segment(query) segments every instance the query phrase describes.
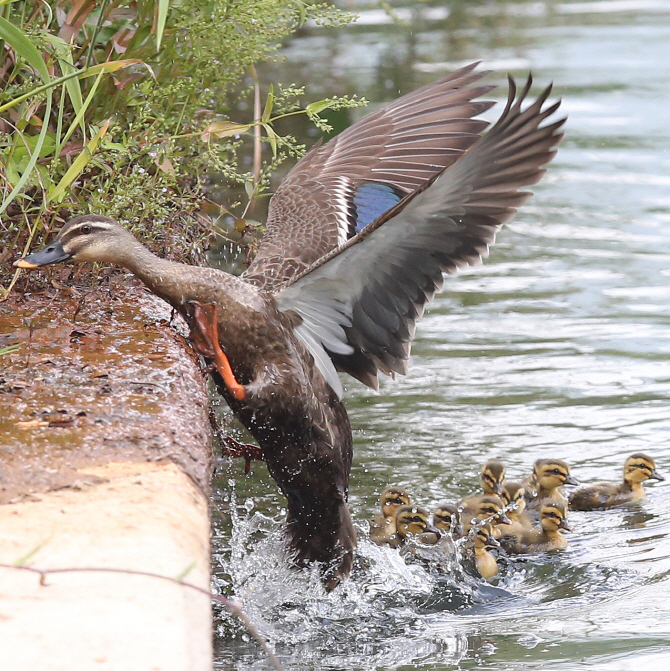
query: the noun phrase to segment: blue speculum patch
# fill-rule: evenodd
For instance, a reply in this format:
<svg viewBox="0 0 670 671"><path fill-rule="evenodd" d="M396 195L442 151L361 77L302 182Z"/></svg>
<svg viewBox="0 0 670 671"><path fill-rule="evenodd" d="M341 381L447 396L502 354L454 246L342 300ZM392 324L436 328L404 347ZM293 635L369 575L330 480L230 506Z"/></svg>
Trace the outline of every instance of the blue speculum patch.
<svg viewBox="0 0 670 671"><path fill-rule="evenodd" d="M357 189L353 200L356 210L356 233L360 232L363 228L383 214L399 202L404 194L398 191L391 186L383 184L369 182L362 185Z"/></svg>

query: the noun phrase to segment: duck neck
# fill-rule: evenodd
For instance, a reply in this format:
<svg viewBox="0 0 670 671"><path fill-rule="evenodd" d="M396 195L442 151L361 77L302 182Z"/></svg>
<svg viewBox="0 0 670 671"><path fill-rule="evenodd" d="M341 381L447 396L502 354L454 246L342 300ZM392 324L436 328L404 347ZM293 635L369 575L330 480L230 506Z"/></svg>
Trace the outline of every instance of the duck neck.
<svg viewBox="0 0 670 671"><path fill-rule="evenodd" d="M621 486L621 490L626 493L643 494L645 493L642 484L643 483L631 481L625 479Z"/></svg>

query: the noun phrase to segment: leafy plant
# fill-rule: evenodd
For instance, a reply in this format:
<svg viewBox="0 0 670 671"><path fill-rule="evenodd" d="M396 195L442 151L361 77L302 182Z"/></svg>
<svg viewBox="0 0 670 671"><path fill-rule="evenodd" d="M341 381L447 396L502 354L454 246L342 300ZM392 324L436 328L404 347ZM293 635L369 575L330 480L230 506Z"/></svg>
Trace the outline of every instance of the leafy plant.
<svg viewBox="0 0 670 671"><path fill-rule="evenodd" d="M293 87L270 87L261 110L261 88L255 65L277 57L281 41L308 19L335 26L352 18L330 6L287 0L58 0L50 3L34 0L0 0L0 215L0 239L16 258L71 216L92 211L119 218L164 253L191 260L213 228L198 216L205 202L204 185L209 175L218 173L245 187L246 199L238 199L223 210L243 218L251 202L267 188L269 174L288 156L298 156L305 150L290 136L280 136L273 127L276 120L291 114L306 114L321 128L325 127L318 113L328 108L361 104L353 99L331 99L300 107L298 100L305 92ZM245 118L230 112L251 96L255 100ZM240 154L251 150L255 156L251 170L240 170ZM262 143L270 148L263 156Z"/></svg>

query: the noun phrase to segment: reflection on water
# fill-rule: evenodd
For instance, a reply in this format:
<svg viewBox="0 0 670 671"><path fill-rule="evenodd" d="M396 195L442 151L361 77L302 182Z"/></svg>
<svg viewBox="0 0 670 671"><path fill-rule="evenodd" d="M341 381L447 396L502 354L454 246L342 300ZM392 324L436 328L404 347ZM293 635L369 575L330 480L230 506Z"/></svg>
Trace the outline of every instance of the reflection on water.
<svg viewBox="0 0 670 671"><path fill-rule="evenodd" d="M669 475L670 322L668 318L670 258L670 1L598 0L591 2L469 2L399 3L401 23L391 23L379 9L367 10L360 25L336 32L309 27L286 47L286 61L267 77L307 85L312 100L333 93L358 93L374 101L386 101L476 58L502 71L492 77L504 99L504 69L520 77L530 67L539 86L553 79L569 116L566 141L532 200L502 233L486 264L449 279L419 325L408 377L383 381L379 394L347 379L347 404L355 431L355 459L351 482L351 508L363 529L385 484L403 484L423 506L458 497L477 488L479 467L487 458L502 458L513 480L527 472L536 458L552 455L566 459L581 482L619 478L625 457L639 450L653 455L661 473ZM647 502L609 511L571 514L570 548L561 553L510 559L496 583L485 586L453 565L446 571L419 559L403 560L396 551L375 547L362 537L355 573L343 589L324 596L315 574L292 572L285 567L281 541L282 500L263 466L256 465L248 479L236 463L231 474L224 468L218 483L214 565L222 591L235 595L290 669L535 669L664 670L670 658L670 487L667 482L650 486ZM269 669L263 654L233 618L222 612L217 619L217 669ZM292 125L290 131L312 142L304 128Z"/></svg>

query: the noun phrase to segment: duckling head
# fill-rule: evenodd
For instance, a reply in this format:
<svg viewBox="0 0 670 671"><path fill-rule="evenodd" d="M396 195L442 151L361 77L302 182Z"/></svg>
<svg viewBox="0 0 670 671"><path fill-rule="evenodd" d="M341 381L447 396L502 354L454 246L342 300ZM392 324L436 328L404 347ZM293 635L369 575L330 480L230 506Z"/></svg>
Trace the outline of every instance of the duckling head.
<svg viewBox="0 0 670 671"><path fill-rule="evenodd" d="M380 504L382 509L382 513L385 518L391 518L395 516L397 510L402 506L406 506L411 504L411 498L409 494L404 488L396 486L392 486L386 488L382 493L380 499Z"/></svg>
<svg viewBox="0 0 670 671"><path fill-rule="evenodd" d="M540 513L540 524L543 530L548 533L556 532L560 529L568 531L573 531L567 522L567 504L560 502L543 504Z"/></svg>
<svg viewBox="0 0 670 671"><path fill-rule="evenodd" d="M483 489L486 494L494 494L500 496L502 492L503 485L506 469L505 465L501 462L496 460L491 460L482 466L481 475L481 480Z"/></svg>
<svg viewBox="0 0 670 671"><path fill-rule="evenodd" d="M578 485L579 483L575 478L570 475L570 467L565 461L558 459L540 459L535 462L534 470L535 476L540 488L544 490L552 490L565 485Z"/></svg>
<svg viewBox="0 0 670 671"><path fill-rule="evenodd" d="M463 533L460 522L460 518L457 506L450 503L440 503L433 512L433 520L434 526L440 530L448 533L452 532L457 536Z"/></svg>
<svg viewBox="0 0 670 671"><path fill-rule="evenodd" d="M655 461L647 455L641 453L637 453L629 456L624 465L624 481L631 483L640 483L649 479L653 479L662 481L666 479L656 471Z"/></svg>
<svg viewBox="0 0 670 671"><path fill-rule="evenodd" d="M505 482L503 488L501 498L506 506L513 504L517 507L514 512L517 515L525 510L526 506L525 491L525 486L519 482Z"/></svg>
<svg viewBox="0 0 670 671"><path fill-rule="evenodd" d="M403 505L397 509L395 516L396 527L396 531L398 535L402 540L406 540L409 536L422 534L428 532L433 532L439 537L439 530L428 522L429 512L423 508L413 505Z"/></svg>
<svg viewBox="0 0 670 671"><path fill-rule="evenodd" d="M474 517L480 520L490 520L493 525L506 524L511 524L511 521L503 511L505 505L502 499L496 495L489 495L481 498L476 507Z"/></svg>
<svg viewBox="0 0 670 671"><path fill-rule="evenodd" d="M490 547L500 547L500 543L494 536L494 528L492 524L488 523L478 529L475 541L475 548L478 549Z"/></svg>

